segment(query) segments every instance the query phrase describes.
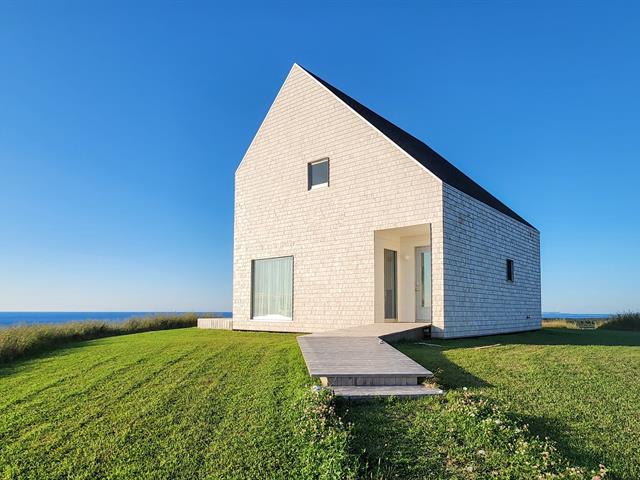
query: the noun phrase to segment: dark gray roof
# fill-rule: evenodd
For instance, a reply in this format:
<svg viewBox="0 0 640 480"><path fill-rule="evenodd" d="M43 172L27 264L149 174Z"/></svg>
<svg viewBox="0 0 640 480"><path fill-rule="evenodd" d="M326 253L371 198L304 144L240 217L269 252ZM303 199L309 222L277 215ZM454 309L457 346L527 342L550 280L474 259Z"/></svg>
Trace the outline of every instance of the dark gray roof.
<svg viewBox="0 0 640 480"><path fill-rule="evenodd" d="M424 143L352 98L306 69L302 68L375 127L403 150L445 183L463 192L489 206L532 228L536 228L529 223L486 190Z"/></svg>

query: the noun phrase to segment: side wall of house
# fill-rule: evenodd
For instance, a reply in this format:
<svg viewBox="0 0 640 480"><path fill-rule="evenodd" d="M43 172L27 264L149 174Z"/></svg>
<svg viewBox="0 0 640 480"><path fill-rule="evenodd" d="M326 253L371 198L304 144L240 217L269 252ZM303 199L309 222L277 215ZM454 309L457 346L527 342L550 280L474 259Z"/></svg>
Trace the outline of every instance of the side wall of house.
<svg viewBox="0 0 640 480"><path fill-rule="evenodd" d="M449 338L456 337L474 336L539 329L541 323L540 232L501 213L448 185L443 186L444 213L444 281L445 303L445 328L443 332L434 332L434 336ZM506 259L514 260L514 282L509 282L506 277Z"/></svg>
<svg viewBox="0 0 640 480"><path fill-rule="evenodd" d="M443 329L442 218L442 182L426 171L300 68L294 66L237 171L235 181L233 319L235 329L311 332L374 323L374 230L431 223L433 262L433 321L436 329ZM270 322L251 319L251 260L289 255L294 256L293 318L292 322ZM307 190L307 164L326 157L330 160L330 187Z"/></svg>

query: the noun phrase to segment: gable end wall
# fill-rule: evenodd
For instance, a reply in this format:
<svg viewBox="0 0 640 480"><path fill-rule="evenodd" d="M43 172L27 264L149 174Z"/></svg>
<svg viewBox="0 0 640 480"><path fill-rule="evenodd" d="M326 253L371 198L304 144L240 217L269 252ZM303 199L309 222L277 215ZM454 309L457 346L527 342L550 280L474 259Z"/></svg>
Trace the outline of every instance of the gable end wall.
<svg viewBox="0 0 640 480"><path fill-rule="evenodd" d="M443 327L442 244L442 182L393 144L307 73L294 66L238 169L235 179L233 309L234 329L300 332L314 332L375 323L375 298L374 231L413 225L430 225L433 261L433 321L435 328L441 331ZM251 320L251 260L287 255L294 256L293 322L271 322ZM307 163L326 157L330 159L330 187L307 191Z"/></svg>

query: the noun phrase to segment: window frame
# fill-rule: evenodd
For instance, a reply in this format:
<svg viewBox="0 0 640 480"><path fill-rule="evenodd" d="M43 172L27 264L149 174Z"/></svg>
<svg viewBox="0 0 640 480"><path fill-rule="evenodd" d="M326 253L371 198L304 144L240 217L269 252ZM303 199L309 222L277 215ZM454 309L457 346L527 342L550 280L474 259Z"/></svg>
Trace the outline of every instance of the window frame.
<svg viewBox="0 0 640 480"><path fill-rule="evenodd" d="M307 186L309 191L321 188L329 187L330 183L330 161L329 156L321 159L310 162L307 165ZM312 166L317 165L323 163L327 163L327 181L322 183L313 185L312 182Z"/></svg>
<svg viewBox="0 0 640 480"><path fill-rule="evenodd" d="M515 269L514 260L512 259L507 258L506 261L506 281L512 283L514 282L515 273Z"/></svg>
<svg viewBox="0 0 640 480"><path fill-rule="evenodd" d="M398 252L395 250L384 248L383 251L383 293L384 315L384 320L397 320L398 316ZM392 302L390 306L392 316L387 316L387 274L387 253L391 253L393 260L393 283L392 287L393 295Z"/></svg>
<svg viewBox="0 0 640 480"><path fill-rule="evenodd" d="M250 321L280 323L288 323L293 321L294 315L295 267L294 266L295 260L293 255L281 255L273 257L266 257L251 259L251 269L250 273L251 277L251 287L249 300L250 302ZM255 288L255 261L283 259L283 258L291 258L291 316L279 318L268 315L264 316L255 316L254 300Z"/></svg>

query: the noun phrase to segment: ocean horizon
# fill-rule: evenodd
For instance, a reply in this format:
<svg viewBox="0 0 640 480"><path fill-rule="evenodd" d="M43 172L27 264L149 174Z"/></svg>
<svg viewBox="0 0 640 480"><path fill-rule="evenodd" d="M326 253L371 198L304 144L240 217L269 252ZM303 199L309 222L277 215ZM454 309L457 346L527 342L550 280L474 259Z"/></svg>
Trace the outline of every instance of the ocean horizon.
<svg viewBox="0 0 640 480"><path fill-rule="evenodd" d="M559 318L568 319L584 319L603 318L607 318L611 316L611 313L577 313L555 312L542 312L542 318L545 319Z"/></svg>
<svg viewBox="0 0 640 480"><path fill-rule="evenodd" d="M156 312L152 311L142 312L138 311L116 312L56 312L24 311L22 312L0 312L0 327L6 327L15 325L32 324L41 324L62 323L72 321L82 321L99 320L113 322L123 321L130 318L162 314L204 313L214 313L227 318L231 317L231 312L196 312L192 311L178 312Z"/></svg>
<svg viewBox="0 0 640 480"><path fill-rule="evenodd" d="M178 312L157 312L151 311L143 312L137 311L115 312L51 312L29 311L24 311L20 312L0 312L0 327L4 327L25 324L39 324L62 323L72 321L83 321L98 320L114 322L123 321L130 318L137 317L142 317L150 315L192 313L209 314L213 313L228 318L232 318L232 312L196 312L192 311ZM592 318L605 318L610 316L610 314L606 314L550 312L542 312L542 318L565 318L569 319Z"/></svg>

